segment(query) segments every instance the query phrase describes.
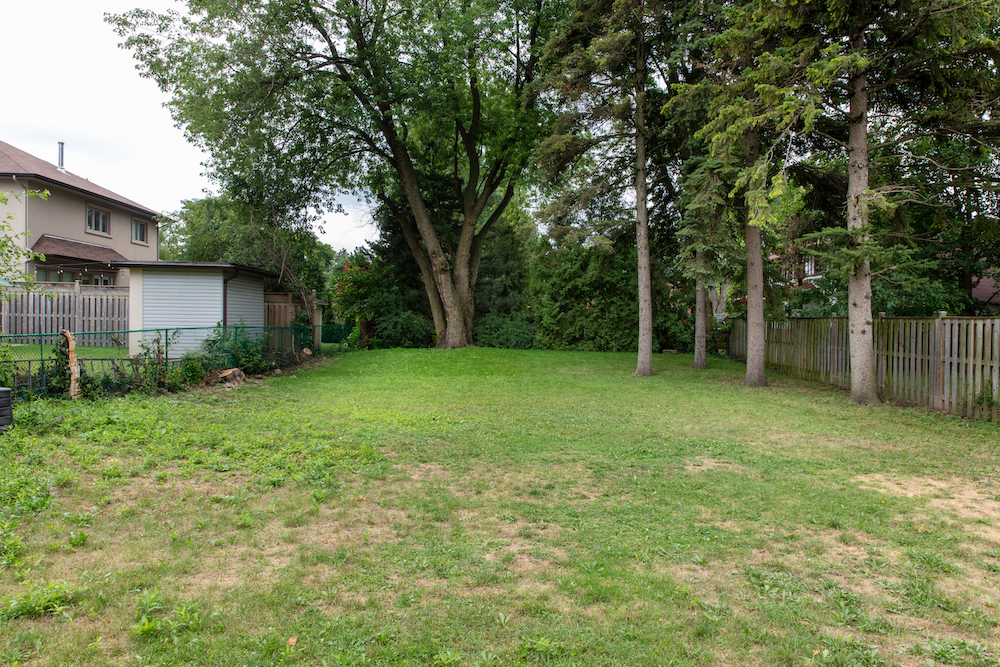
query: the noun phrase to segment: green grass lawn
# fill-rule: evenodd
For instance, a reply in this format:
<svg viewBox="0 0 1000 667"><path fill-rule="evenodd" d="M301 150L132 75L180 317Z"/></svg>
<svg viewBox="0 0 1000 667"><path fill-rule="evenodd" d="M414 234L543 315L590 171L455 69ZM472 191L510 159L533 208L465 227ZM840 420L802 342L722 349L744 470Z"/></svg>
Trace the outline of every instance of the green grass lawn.
<svg viewBox="0 0 1000 667"><path fill-rule="evenodd" d="M10 345L9 347L12 361L36 361L43 360L47 361L56 359L58 345L50 344L42 345ZM127 346L102 347L78 345L75 350L79 359L125 359L129 357L129 351Z"/></svg>
<svg viewBox="0 0 1000 667"><path fill-rule="evenodd" d="M1000 433L997 426L914 409L854 407L844 392L772 375L770 389L743 388L741 365L715 360L710 371L692 371L689 356L657 355L652 378L633 378L634 355L468 349L456 351L400 350L345 354L234 390L193 390L182 395L73 404L39 402L17 407L15 427L0 442L0 606L0 665L679 665L996 666L1000 657Z"/></svg>

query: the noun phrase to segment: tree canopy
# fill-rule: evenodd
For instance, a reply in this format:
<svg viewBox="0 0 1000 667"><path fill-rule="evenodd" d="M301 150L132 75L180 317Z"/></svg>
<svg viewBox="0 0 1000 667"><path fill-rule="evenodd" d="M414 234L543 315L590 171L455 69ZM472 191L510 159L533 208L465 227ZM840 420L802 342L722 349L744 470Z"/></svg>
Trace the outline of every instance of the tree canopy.
<svg viewBox="0 0 1000 667"><path fill-rule="evenodd" d="M337 191L354 191L379 200L392 211L421 270L441 347L458 347L471 343L474 291L483 242L513 196L516 184L529 164L533 148L547 124L547 115L530 87L537 76L538 54L560 9L557 0L472 0L463 2L376 0L274 0L258 3L187 0L188 15L137 10L110 18L147 75L170 93L173 116L212 156L212 171L236 195L277 210L330 206Z"/></svg>

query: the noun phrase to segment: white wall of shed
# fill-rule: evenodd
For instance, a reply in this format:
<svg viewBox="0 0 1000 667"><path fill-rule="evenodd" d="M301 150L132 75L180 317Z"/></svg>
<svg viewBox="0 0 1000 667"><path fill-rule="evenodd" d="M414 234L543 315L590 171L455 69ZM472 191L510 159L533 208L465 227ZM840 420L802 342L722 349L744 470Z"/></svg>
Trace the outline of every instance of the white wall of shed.
<svg viewBox="0 0 1000 667"><path fill-rule="evenodd" d="M258 277L238 275L227 283L228 308L226 314L227 326L243 325L253 328L263 328L266 324L266 312L264 300L264 290L263 279ZM254 337L260 336L262 330L251 332Z"/></svg>
<svg viewBox="0 0 1000 667"><path fill-rule="evenodd" d="M145 268L142 283L142 295L143 329L167 330L169 346L169 359L177 358L187 351L199 349L202 342L222 320L223 288L223 276L221 271L186 270ZM147 341L155 339L157 334L149 331L142 336Z"/></svg>

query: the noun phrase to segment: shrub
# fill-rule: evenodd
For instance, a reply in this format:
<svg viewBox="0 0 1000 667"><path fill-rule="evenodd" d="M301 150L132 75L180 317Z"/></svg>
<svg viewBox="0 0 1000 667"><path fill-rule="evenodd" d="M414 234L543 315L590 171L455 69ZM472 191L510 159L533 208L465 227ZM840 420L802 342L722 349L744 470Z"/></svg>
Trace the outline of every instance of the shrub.
<svg viewBox="0 0 1000 667"><path fill-rule="evenodd" d="M275 368L276 364L270 357L267 346L267 340L263 337L254 337L250 335L245 327L234 327L226 328L218 326L213 332L202 344L204 355L210 359L217 358L225 359L224 364L238 367L246 373L261 373Z"/></svg>
<svg viewBox="0 0 1000 667"><path fill-rule="evenodd" d="M523 317L515 316L505 318L498 315L490 314L479 319L474 328L474 336L477 346L516 349L529 349L534 347L535 334L531 326Z"/></svg>

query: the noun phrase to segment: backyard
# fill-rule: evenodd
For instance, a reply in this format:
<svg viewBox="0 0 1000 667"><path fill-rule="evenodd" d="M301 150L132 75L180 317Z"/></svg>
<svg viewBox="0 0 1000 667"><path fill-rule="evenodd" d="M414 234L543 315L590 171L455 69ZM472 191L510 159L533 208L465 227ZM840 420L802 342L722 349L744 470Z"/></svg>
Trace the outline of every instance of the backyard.
<svg viewBox="0 0 1000 667"><path fill-rule="evenodd" d="M743 365L712 359L709 371L693 371L686 355L655 355L653 378L633 378L633 354L468 349L390 350L336 355L229 391L214 388L152 398L139 396L80 403L33 401L17 405L14 427L0 441L0 665L807 665L996 666L1000 657L1000 438L997 426L918 409L858 407L841 391L772 374L769 389L743 388Z"/></svg>

